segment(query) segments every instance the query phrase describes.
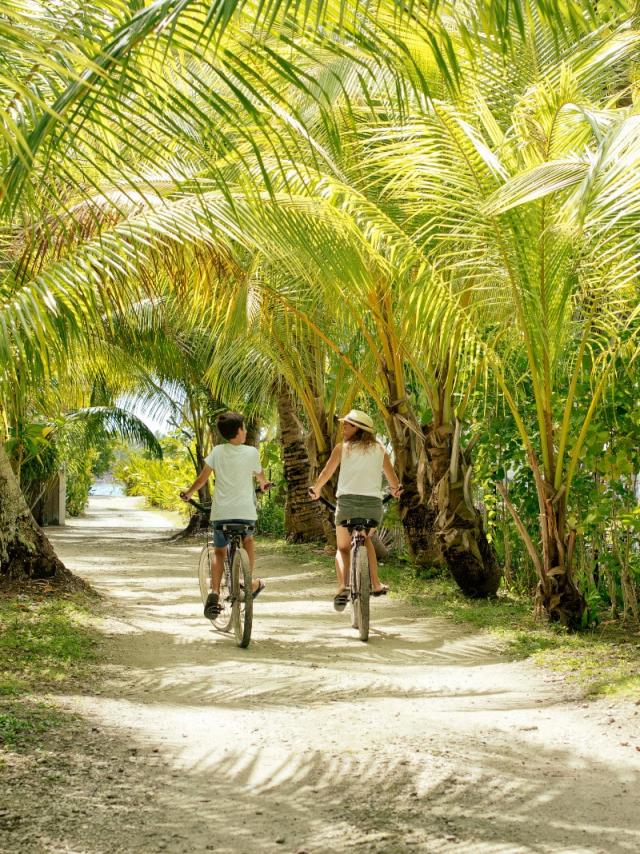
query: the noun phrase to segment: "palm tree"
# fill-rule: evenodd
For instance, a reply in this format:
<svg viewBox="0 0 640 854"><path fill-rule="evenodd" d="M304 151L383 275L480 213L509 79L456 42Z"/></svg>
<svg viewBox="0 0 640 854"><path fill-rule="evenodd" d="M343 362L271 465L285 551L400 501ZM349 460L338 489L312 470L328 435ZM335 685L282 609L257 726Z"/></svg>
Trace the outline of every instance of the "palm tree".
<svg viewBox="0 0 640 854"><path fill-rule="evenodd" d="M297 108L282 116L282 104L269 86L281 57L272 51L271 73L259 87L248 59L253 43L230 25L250 13L238 2L235 16L217 18L187 2L164 1L143 10L120 25L112 39L106 38L93 66L80 67L79 76L55 102L51 111L33 123L30 113L19 121L21 157L15 158L3 181L5 209L15 209L20 199L25 220L30 208L40 216L39 230L46 241L51 236L53 217L63 218L79 204L84 204L102 178L107 193L106 210L94 198L87 206L90 216L101 221L101 239L83 242L83 231L75 226L66 230L64 257L33 278L33 264L3 311L10 322L10 335L0 336L0 346L12 357L51 325L61 334L121 300L131 284L151 274L159 259L182 250L182 244L212 245L231 232L233 242L251 251L272 249L267 233L243 235L242 206L227 188L238 183L238 172L261 178L247 187L256 201L256 187L274 194L261 146L283 160L285 168L308 175L310 162L332 167L331 177L351 190L347 175L336 173L324 147L307 136ZM414 268L426 257L436 272L427 278L439 284L454 282L452 267L428 240L421 242L399 230L411 264L389 277L389 258L342 217L358 249L342 241L343 257L337 267L350 275L347 260L366 249L355 266L362 271L364 257L382 274L382 285L368 274L359 283L380 297L368 311L367 322L380 326L378 314L390 287L415 281ZM478 4L459 25L468 45L475 39L489 52L494 24L500 46L507 42L503 4ZM405 406L400 397L384 400L377 385L367 380L366 370L357 370L360 379L386 419L391 415L403 442L410 445L418 433L409 413L392 409ZM435 38L429 41L438 68L453 86L463 64L454 57L447 60L439 46L451 44L450 24L432 16L428 19ZM406 379L395 363L408 349L401 338L403 349L390 348L388 390L402 392ZM180 58L158 85L158 45L175 49ZM108 218L130 204L151 207L114 227ZM326 24L337 26L344 5L317 4ZM519 31L526 29L522 10L548 9L547 4L511 3ZM193 144L193 128L207 135L208 172L202 170L202 147ZM274 144L265 130L274 113L283 119ZM217 51L203 49L200 35L205 31L218 35ZM413 24L425 9L431 12L445 4L428 3L415 8ZM362 23L360 7L356 16L346 15L341 23L347 31L354 20ZM35 319L36 334L31 330L35 306L44 307L44 317ZM275 26L290 9L284 3L273 19ZM305 143L302 168L291 161ZM135 128L135 139L125 140L121 127ZM36 359L47 362L42 346L31 349ZM336 257L325 243L322 263ZM441 233L451 237L450 221L444 218ZM423 220L438 221L429 204ZM385 226L392 235L395 219L387 214ZM366 323L356 327L364 338L371 332ZM105 142L98 143L98 129L109 131ZM32 192L27 192L24 178L33 175ZM388 47L389 41L378 34L376 46ZM475 308L460 312L476 320ZM221 189L217 195L208 192L212 185ZM124 55L128 60L116 71L117 64ZM51 317L52 299L59 313ZM454 461L450 476L461 469ZM171 194L174 205L162 206ZM383 18L392 6L382 5ZM414 69L405 78L414 83ZM300 263L298 259L295 272L300 280ZM279 143L287 143L283 158ZM153 46L145 39L153 33ZM122 92L133 96L122 101ZM286 59L280 65L288 73Z"/></svg>
<svg viewBox="0 0 640 854"><path fill-rule="evenodd" d="M376 360L375 339L371 337L371 330L362 324L356 325L370 348L371 370L378 369L383 380L383 390L391 405L386 407L377 389L373 394L382 412L391 435L398 463L405 486L402 514L414 555L419 562L430 564L437 558L437 548L434 542L434 526L435 510L431 508L425 482L419 482L420 449L416 450L416 435L420 434L417 420L404 399L403 391L405 383L404 370L399 359L401 329L392 323L393 315L388 313L385 323L379 324L380 311L398 307L400 303L397 297L389 299L388 294L383 294L376 283L370 282L369 293L360 293L366 304L374 303L374 311L368 314L373 318L374 335L383 342L384 364ZM321 463L323 453L328 453L330 442L325 441L325 432L319 422L318 413L313 413L313 407L307 407L307 413L312 423L318 424L319 429L314 430L319 449ZM214 211L210 205L206 211L207 215L215 222L215 217L220 215L221 207L219 201ZM254 235L254 243L264 245L264 234ZM236 238L243 225L240 221L236 226ZM370 393L374 390L370 382L366 387ZM363 373L359 371L359 378L363 379ZM479 587L474 581L472 589ZM342 270L347 266L342 262ZM229 213L223 212L228 219ZM166 180L161 176L160 181Z"/></svg>
<svg viewBox="0 0 640 854"><path fill-rule="evenodd" d="M553 619L574 628L581 624L586 604L571 575L576 532L569 519L570 488L590 424L618 356L636 335L637 218L637 119L615 103L625 94L621 85L628 59L637 46L638 34L624 30L606 37L597 32L558 53L558 45L534 39L540 59L521 94L508 88L485 97L490 78L476 77L455 103L432 100L425 111L402 129L384 131L389 153L395 154L388 189L396 198L412 185L409 212L423 234L424 250L438 273L453 284L448 294L441 292L440 306L448 301L464 321L465 333L480 344L517 424L537 490L540 512L538 548L505 493L505 499L537 570L539 606ZM590 375L594 394L589 407L576 416L575 393L580 376ZM531 404L522 396L527 383L531 386L536 416L533 431L522 414ZM511 371L519 352L525 352L526 377ZM570 379L566 400L557 399L560 380L567 371ZM612 103L607 94L618 89Z"/></svg>
<svg viewBox="0 0 640 854"><path fill-rule="evenodd" d="M70 575L55 554L52 547L40 528L35 523L16 480L3 444L0 443L0 539L0 578L13 580L52 578L69 579Z"/></svg>
<svg viewBox="0 0 640 854"><path fill-rule="evenodd" d="M291 278L284 284L281 270L271 268L261 255L256 253L247 279L228 289L219 325L210 331L217 341L218 356L211 366L209 374L216 387L226 393L244 388L246 394L257 400L266 389L274 399L278 414L286 484L285 529L288 537L296 541L316 540L320 534L333 541L333 528L327 515L308 495L308 488L328 458L335 440L337 400L349 395L349 377L326 346L325 337L309 327L300 303L290 312L274 294L297 287ZM329 482L325 489L326 496L333 500L335 484ZM280 281L274 292L271 288L276 281Z"/></svg>

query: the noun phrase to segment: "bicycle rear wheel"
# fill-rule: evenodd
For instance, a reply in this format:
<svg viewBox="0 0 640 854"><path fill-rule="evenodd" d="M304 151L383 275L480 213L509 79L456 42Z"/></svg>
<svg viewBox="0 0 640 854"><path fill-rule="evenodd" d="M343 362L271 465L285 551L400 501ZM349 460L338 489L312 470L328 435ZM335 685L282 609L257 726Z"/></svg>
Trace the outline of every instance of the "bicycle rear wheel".
<svg viewBox="0 0 640 854"><path fill-rule="evenodd" d="M357 623L360 639L365 642L368 640L369 633L370 577L369 564L367 552L365 546L361 546L357 551L353 576L353 580L355 583L354 594L355 592L354 605L354 623Z"/></svg>
<svg viewBox="0 0 640 854"><path fill-rule="evenodd" d="M211 589L211 564L214 554L213 549L208 542L200 551L198 570L200 591L203 604L205 604L209 593Z"/></svg>
<svg viewBox="0 0 640 854"><path fill-rule="evenodd" d="M237 645L245 649L249 644L251 636L253 608L252 585L252 580L248 556L246 551L242 548L238 548L234 554L231 573L232 583L232 619Z"/></svg>

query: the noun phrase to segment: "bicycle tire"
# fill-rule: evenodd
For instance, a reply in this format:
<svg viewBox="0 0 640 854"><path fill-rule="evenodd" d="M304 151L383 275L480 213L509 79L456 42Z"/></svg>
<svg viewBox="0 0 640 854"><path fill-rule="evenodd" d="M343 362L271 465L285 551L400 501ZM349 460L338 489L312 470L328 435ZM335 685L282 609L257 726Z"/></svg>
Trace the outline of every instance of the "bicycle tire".
<svg viewBox="0 0 640 854"><path fill-rule="evenodd" d="M225 558L225 565L223 574L221 579L220 590L219 603L221 610L217 616L212 622L216 630L225 633L230 632L232 621L232 598L230 586L231 580L231 571L229 567L228 558Z"/></svg>
<svg viewBox="0 0 640 854"><path fill-rule="evenodd" d="M370 611L370 574L368 557L366 547L363 546L357 550L354 578L357 586L357 594L354 600L354 607L357 617L359 637L365 643L368 639L369 633Z"/></svg>
<svg viewBox="0 0 640 854"><path fill-rule="evenodd" d="M211 588L211 564L214 552L209 543L206 543L203 547L200 553L198 566L199 584L202 601L205 604Z"/></svg>
<svg viewBox="0 0 640 854"><path fill-rule="evenodd" d="M251 637L253 609L252 584L251 572L247 553L242 547L235 551L233 559L231 575L232 579L232 619L237 645L242 648L248 647ZM244 585L244 591L240 585Z"/></svg>
<svg viewBox="0 0 640 854"><path fill-rule="evenodd" d="M215 618L209 618L215 629L221 632L229 632L231 627L231 593L229 589L229 580L230 574L226 565L221 581L219 602L222 609ZM204 605L211 589L211 564L214 557L214 550L212 544L208 543L201 549L199 561L199 584L202 601Z"/></svg>
<svg viewBox="0 0 640 854"><path fill-rule="evenodd" d="M360 550L360 545L356 544L352 549L350 555L350 565L348 581L348 588L350 592L351 601L352 619L351 626L355 629L359 629L359 610L356 606L358 595L358 590L357 575L355 569L357 561L357 556Z"/></svg>

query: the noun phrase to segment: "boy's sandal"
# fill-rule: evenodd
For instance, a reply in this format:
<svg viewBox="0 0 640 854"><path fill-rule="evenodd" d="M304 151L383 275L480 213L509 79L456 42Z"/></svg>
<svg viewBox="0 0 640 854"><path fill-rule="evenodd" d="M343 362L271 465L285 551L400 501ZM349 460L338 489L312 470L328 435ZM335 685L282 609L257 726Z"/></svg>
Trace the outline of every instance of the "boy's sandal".
<svg viewBox="0 0 640 854"><path fill-rule="evenodd" d="M345 589L334 596L334 609L337 611L343 611L347 604L349 596L349 591Z"/></svg>
<svg viewBox="0 0 640 854"><path fill-rule="evenodd" d="M266 586L265 582L261 579L258 579L258 587L253 591L252 592L252 598L254 599L264 590Z"/></svg>
<svg viewBox="0 0 640 854"><path fill-rule="evenodd" d="M204 610L204 615L209 619L214 619L223 611L223 607L220 605L219 594L212 592L208 595Z"/></svg>
<svg viewBox="0 0 640 854"><path fill-rule="evenodd" d="M389 590L388 586L383 584L380 590L374 591L376 590L372 590L372 594L375 598L376 597L382 596L387 594Z"/></svg>

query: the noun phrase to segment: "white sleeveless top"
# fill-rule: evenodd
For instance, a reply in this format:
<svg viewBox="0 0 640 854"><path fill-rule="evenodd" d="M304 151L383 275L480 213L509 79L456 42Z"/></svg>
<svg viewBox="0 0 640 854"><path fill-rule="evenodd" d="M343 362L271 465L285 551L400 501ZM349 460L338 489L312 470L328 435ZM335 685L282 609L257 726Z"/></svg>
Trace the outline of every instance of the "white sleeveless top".
<svg viewBox="0 0 640 854"><path fill-rule="evenodd" d="M341 460L336 495L361 495L382 498L382 475L385 450L383 446L378 443L365 449L356 446L350 446L345 441L342 446Z"/></svg>

